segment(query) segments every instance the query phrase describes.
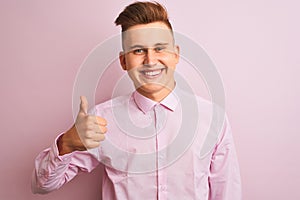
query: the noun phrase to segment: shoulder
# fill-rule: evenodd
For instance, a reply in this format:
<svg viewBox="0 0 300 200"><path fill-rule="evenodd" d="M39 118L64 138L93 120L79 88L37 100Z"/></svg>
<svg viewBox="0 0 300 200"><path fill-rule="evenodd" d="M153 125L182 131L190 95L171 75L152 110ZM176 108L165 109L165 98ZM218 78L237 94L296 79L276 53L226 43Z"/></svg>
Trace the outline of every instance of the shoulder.
<svg viewBox="0 0 300 200"><path fill-rule="evenodd" d="M221 128L226 121L225 102L222 102L214 101L211 99L206 99L200 96L190 92L188 92L180 89L176 91L179 98L180 103L183 110L188 110L189 113L193 114L194 117L198 116L199 120L202 120L207 121L211 123L211 128L218 130Z"/></svg>
<svg viewBox="0 0 300 200"><path fill-rule="evenodd" d="M194 110L197 106L199 108L195 110L197 110L203 112L203 111L207 111L211 110L214 106L221 107L219 106L218 106L213 102L198 95L189 91L186 91L180 88L176 88L176 89L175 93L179 101L183 107L190 107Z"/></svg>

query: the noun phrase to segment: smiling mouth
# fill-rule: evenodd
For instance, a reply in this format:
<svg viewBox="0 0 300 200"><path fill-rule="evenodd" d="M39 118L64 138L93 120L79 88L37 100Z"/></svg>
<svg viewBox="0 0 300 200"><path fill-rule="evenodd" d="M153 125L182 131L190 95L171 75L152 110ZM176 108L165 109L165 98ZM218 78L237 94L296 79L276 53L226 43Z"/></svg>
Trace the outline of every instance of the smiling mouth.
<svg viewBox="0 0 300 200"><path fill-rule="evenodd" d="M162 73L164 69L165 71L165 68L161 68L163 69L148 70L143 70L139 72L145 77L149 79L153 79L159 77Z"/></svg>

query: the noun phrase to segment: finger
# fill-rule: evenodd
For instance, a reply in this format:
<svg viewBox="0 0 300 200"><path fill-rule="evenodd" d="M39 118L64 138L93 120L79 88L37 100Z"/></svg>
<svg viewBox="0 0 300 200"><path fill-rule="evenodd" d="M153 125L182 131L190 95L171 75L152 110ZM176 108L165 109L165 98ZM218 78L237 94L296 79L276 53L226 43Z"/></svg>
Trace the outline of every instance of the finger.
<svg viewBox="0 0 300 200"><path fill-rule="evenodd" d="M105 134L107 132L107 128L104 126L99 126L99 130L101 131L98 131L102 134Z"/></svg>
<svg viewBox="0 0 300 200"><path fill-rule="evenodd" d="M107 132L107 128L104 126L99 125L95 125L92 130L93 131L98 134L102 134Z"/></svg>
<svg viewBox="0 0 300 200"><path fill-rule="evenodd" d="M100 141L88 140L90 141L86 141L85 147L88 149L91 149L96 148L100 145Z"/></svg>
<svg viewBox="0 0 300 200"><path fill-rule="evenodd" d="M100 142L105 140L105 134L96 134L95 136L94 134L93 141L97 142Z"/></svg>
<svg viewBox="0 0 300 200"><path fill-rule="evenodd" d="M80 106L80 111L79 112L86 114L87 114L88 106L88 102L86 97L84 96L80 96L81 101Z"/></svg>
<svg viewBox="0 0 300 200"><path fill-rule="evenodd" d="M94 141L95 142L99 142L104 140L105 138L105 134L101 133L98 133L98 134L92 131L91 131L86 134L84 140L83 138L83 143L87 145L92 142Z"/></svg>
<svg viewBox="0 0 300 200"><path fill-rule="evenodd" d="M103 117L96 116L97 124L102 126L106 126L107 124L107 123L106 119L102 118Z"/></svg>

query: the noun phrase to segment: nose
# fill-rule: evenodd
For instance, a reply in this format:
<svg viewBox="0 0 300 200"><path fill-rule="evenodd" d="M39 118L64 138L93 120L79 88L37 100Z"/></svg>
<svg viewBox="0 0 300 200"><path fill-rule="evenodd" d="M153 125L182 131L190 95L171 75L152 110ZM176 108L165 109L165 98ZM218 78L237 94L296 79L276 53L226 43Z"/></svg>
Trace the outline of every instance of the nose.
<svg viewBox="0 0 300 200"><path fill-rule="evenodd" d="M147 51L146 55L145 53L144 64L147 65L152 66L157 64L158 61L157 58L156 52L152 49L149 48Z"/></svg>

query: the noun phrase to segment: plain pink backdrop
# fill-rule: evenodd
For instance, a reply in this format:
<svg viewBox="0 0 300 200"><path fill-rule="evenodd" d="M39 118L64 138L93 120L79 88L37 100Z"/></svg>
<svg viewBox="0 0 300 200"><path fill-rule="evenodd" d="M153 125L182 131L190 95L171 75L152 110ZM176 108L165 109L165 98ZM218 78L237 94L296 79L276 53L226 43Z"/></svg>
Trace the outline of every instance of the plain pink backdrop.
<svg viewBox="0 0 300 200"><path fill-rule="evenodd" d="M179 1L165 1L159 1L167 6L175 30L186 35L202 46L214 61L222 75L226 92L226 108L233 130L238 153L243 185L244 200L269 200L300 199L300 177L299 140L300 82L297 76L300 72L299 39L300 32L299 19L300 2L296 0L256 0L240 1L236 0L218 1L189 0ZM52 143L56 135L70 127L72 123L72 90L77 71L84 59L95 46L121 30L112 23L119 12L132 1L100 0L79 1L75 0L46 1L28 0L1 0L0 5L0 20L1 30L0 44L1 66L0 71L1 113L1 164L0 199L19 200L53 200L62 199L66 200L101 199L101 166L90 174L82 174L59 190L47 195L32 195L30 188L30 179L35 156ZM97 91L98 101L107 98L109 90Z"/></svg>

